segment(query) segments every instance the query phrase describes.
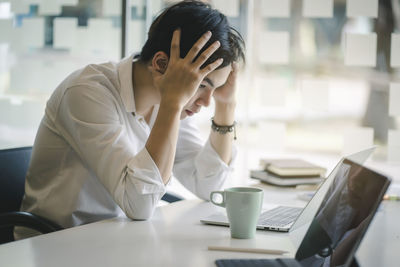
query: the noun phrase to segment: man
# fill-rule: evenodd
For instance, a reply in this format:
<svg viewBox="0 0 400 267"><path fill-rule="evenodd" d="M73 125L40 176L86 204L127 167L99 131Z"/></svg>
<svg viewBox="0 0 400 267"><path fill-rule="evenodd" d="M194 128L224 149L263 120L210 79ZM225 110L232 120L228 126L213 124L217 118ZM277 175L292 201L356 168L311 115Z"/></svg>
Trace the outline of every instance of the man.
<svg viewBox="0 0 400 267"><path fill-rule="evenodd" d="M132 219L144 220L150 218L158 202L166 191L166 187L173 174L186 187L202 199L208 199L210 191L220 189L230 171L234 152L232 148L235 104L235 83L237 71L237 60L244 59L243 48L244 42L240 35L230 27L225 16L203 3L195 1L186 1L174 5L165 10L153 23L148 34L148 39L137 60L131 56L117 63L90 65L73 73L60 84L47 103L45 114L38 131L27 176L25 194L21 209L47 218L64 227L70 227L124 214ZM212 97L215 101L215 113L208 141L204 144L200 139L190 117L209 105ZM25 228L17 227L14 234L17 239L37 234Z"/></svg>

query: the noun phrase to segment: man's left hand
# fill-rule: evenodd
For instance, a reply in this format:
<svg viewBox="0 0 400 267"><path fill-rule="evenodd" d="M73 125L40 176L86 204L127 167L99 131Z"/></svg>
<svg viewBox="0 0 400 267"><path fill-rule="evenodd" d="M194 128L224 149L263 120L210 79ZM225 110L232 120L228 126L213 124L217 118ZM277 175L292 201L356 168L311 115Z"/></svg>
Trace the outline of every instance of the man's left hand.
<svg viewBox="0 0 400 267"><path fill-rule="evenodd" d="M217 105L218 104L233 104L236 102L235 97L236 85L236 81L238 70L238 63L236 62L231 63L232 69L229 75L225 84L215 90L213 94L214 99Z"/></svg>

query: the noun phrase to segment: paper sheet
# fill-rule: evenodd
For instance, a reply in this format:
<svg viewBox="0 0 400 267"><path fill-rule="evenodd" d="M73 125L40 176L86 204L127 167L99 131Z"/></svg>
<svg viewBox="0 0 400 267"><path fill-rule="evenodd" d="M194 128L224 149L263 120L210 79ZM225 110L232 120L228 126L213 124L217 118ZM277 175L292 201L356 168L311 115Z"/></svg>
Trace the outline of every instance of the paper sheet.
<svg viewBox="0 0 400 267"><path fill-rule="evenodd" d="M11 48L16 50L20 52L22 51L26 51L31 48L40 48L44 46L45 40L44 33L45 35L45 22L44 18L40 17L36 17L34 18L24 18L22 21L22 26L19 28L14 28L11 32L11 37L12 41Z"/></svg>
<svg viewBox="0 0 400 267"><path fill-rule="evenodd" d="M258 49L259 53L259 58L262 63L271 64L287 64L289 61L289 32L263 32L260 37L260 40Z"/></svg>
<svg viewBox="0 0 400 267"><path fill-rule="evenodd" d="M376 66L377 46L377 37L376 33L362 34L347 33L345 41L345 65L350 66L365 66L374 67Z"/></svg>
<svg viewBox="0 0 400 267"><path fill-rule="evenodd" d="M140 20L133 20L129 22L128 43L128 45L129 53L133 53L140 52L142 47L143 47L145 40L145 25L144 21Z"/></svg>
<svg viewBox="0 0 400 267"><path fill-rule="evenodd" d="M305 17L320 18L329 18L333 17L333 8L334 4L333 0L303 0L303 16Z"/></svg>
<svg viewBox="0 0 400 267"><path fill-rule="evenodd" d="M76 41L72 50L72 54L79 56L85 55L89 55L94 56L100 58L107 58L113 60L117 60L120 56L120 28L114 28L111 19L104 19L94 18L88 20L88 27L77 27L76 34L77 34Z"/></svg>
<svg viewBox="0 0 400 267"><path fill-rule="evenodd" d="M261 11L261 15L264 17L280 17L285 18L290 17L290 0L261 0L261 7L260 5Z"/></svg>
<svg viewBox="0 0 400 267"><path fill-rule="evenodd" d="M56 48L72 49L76 45L77 41L77 35L78 19L76 18L55 18L54 20L53 33L54 31L53 47Z"/></svg>
<svg viewBox="0 0 400 267"><path fill-rule="evenodd" d="M25 14L29 13L30 5L32 1L28 0L10 0L11 4L11 12L15 14Z"/></svg>
<svg viewBox="0 0 400 267"><path fill-rule="evenodd" d="M86 41L90 46L92 53L107 56L111 58L118 59L120 56L120 28L114 27L111 19L96 18L88 20L88 37Z"/></svg>
<svg viewBox="0 0 400 267"><path fill-rule="evenodd" d="M400 34L392 34L391 37L391 51L390 53L391 57L390 61L391 65L391 67L396 68L400 67Z"/></svg>
<svg viewBox="0 0 400 267"><path fill-rule="evenodd" d="M239 11L240 5L239 0L213 0L212 2L214 8L219 10L220 12L229 17L238 17L239 15Z"/></svg>
<svg viewBox="0 0 400 267"><path fill-rule="evenodd" d="M56 15L60 14L62 10L62 6L74 6L78 4L80 0L36 0L39 4L39 8L38 11L40 15ZM121 0L119 0L115 2L119 2ZM35 1L34 0L30 0L33 1Z"/></svg>
<svg viewBox="0 0 400 267"><path fill-rule="evenodd" d="M144 9L146 1L147 0L130 0L130 5L136 9L136 15L140 17L142 17L143 16L145 11ZM151 2L152 6L151 8L153 9L153 6L155 1L154 0ZM172 5L172 1L170 4L168 0L168 3L166 3L167 6ZM158 13L156 13L155 15L156 17ZM159 9L158 11L160 11Z"/></svg>
<svg viewBox="0 0 400 267"><path fill-rule="evenodd" d="M61 8L62 3L59 2L61 1L47 0L41 0L41 2L39 5L38 11L39 15L43 15L45 16L52 15L56 15L60 14L62 9Z"/></svg>
<svg viewBox="0 0 400 267"><path fill-rule="evenodd" d="M119 16L121 15L122 7L122 0L103 0L103 15L106 16Z"/></svg>
<svg viewBox="0 0 400 267"><path fill-rule="evenodd" d="M388 161L391 162L400 162L400 130L389 130L388 135Z"/></svg>
<svg viewBox="0 0 400 267"><path fill-rule="evenodd" d="M347 0L346 12L348 17L366 17L377 18L378 16L378 1L380 0Z"/></svg>
<svg viewBox="0 0 400 267"><path fill-rule="evenodd" d="M400 83L390 83L389 100L389 115L392 116L400 116Z"/></svg>

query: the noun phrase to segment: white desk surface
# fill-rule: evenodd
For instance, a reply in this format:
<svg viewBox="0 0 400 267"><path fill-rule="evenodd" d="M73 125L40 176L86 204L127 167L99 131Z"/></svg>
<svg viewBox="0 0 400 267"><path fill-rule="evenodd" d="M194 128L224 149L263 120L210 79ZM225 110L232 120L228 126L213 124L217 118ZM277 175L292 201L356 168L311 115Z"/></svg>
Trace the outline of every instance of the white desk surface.
<svg viewBox="0 0 400 267"><path fill-rule="evenodd" d="M294 256L294 249L289 241L287 233L278 233L258 230L255 238L248 240L231 239L228 227L203 225L198 220L222 208L214 206L210 203L197 200L185 200L157 208L151 220L145 221L132 221L126 218L116 218L69 229L28 239L0 245L0 266L9 266L116 266L215 266L214 261L220 258L260 258L275 257L270 255L243 253L208 251L207 246L214 245L260 248L283 249L292 252L286 256ZM400 201L385 202L377 214L362 243L357 253L358 260L362 267L377 266L399 266L400 258L400 229L399 225L400 213ZM273 203L278 199L286 199L288 203L283 204L305 205L304 201L298 199L293 189L278 189L262 186L266 191L265 203Z"/></svg>

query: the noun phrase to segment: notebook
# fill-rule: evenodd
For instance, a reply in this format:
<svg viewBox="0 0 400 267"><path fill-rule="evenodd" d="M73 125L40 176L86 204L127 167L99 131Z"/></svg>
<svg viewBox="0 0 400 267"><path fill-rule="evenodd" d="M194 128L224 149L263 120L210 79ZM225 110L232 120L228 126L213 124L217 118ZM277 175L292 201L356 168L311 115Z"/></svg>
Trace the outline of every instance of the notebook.
<svg viewBox="0 0 400 267"><path fill-rule="evenodd" d="M340 165L340 167L316 213L309 224L306 232L302 237L301 242L296 251L295 258L269 259L225 259L215 261L218 267L246 266L251 267L260 266L295 267L318 266L358 266L354 255L369 226L386 191L390 184L390 178L374 171L346 158Z"/></svg>
<svg viewBox="0 0 400 267"><path fill-rule="evenodd" d="M283 232L288 232L301 226L310 221L315 214L330 184L339 170L343 162L344 158L342 158L322 184L320 186L312 198L308 203L305 208L281 206L279 206L271 210L263 211L260 216L259 222L256 229ZM200 221L205 224L224 226L230 226L225 212L218 212L200 220ZM361 164L372 154L376 147L372 147L345 157Z"/></svg>
<svg viewBox="0 0 400 267"><path fill-rule="evenodd" d="M284 187L289 186L303 185L312 184L318 184L324 181L325 178L321 177L284 177L273 175L272 173L262 170L251 170L250 173L250 177L254 179L257 179L263 182L270 184Z"/></svg>
<svg viewBox="0 0 400 267"><path fill-rule="evenodd" d="M322 167L301 159L295 158L290 159L262 159L261 164L265 170L273 174L284 177L299 177L303 176L308 177L320 177L325 175L326 169Z"/></svg>

